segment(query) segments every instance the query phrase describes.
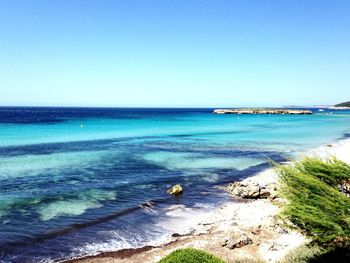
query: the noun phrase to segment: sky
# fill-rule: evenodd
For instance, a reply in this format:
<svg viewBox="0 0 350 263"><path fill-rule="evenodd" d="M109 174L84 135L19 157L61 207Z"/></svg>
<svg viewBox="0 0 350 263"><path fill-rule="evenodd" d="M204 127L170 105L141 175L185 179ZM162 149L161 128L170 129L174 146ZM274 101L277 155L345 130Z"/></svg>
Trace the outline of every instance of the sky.
<svg viewBox="0 0 350 263"><path fill-rule="evenodd" d="M350 100L350 0L283 0L197 0L56 0L0 0L0 106L90 106L113 107L224 107L247 106L317 105L328 105Z"/></svg>

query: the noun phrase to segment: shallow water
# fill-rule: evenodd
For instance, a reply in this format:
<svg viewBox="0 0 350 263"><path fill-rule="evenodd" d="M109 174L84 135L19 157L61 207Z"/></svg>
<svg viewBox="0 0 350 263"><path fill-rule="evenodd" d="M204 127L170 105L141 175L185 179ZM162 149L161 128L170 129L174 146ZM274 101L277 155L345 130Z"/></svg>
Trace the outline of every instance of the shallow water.
<svg viewBox="0 0 350 263"><path fill-rule="evenodd" d="M117 109L75 108L0 108L0 260L7 262L31 262L50 261L107 251L160 243L170 238L172 233L186 231L194 217L206 212L228 197L213 186L248 176L268 167L268 160L282 161L314 147L348 136L350 125L350 111L318 112L316 108L313 116L303 115L212 115L210 109ZM185 191L181 197L174 198L166 194L166 189L177 182L183 184ZM177 208L169 211L170 206Z"/></svg>

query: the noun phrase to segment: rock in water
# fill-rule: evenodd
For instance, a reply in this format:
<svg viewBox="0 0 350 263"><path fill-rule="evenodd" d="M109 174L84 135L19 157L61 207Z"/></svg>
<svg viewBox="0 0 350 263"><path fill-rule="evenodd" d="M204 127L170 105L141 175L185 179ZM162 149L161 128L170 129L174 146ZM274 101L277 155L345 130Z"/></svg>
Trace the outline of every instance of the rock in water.
<svg viewBox="0 0 350 263"><path fill-rule="evenodd" d="M178 184L171 187L171 188L167 190L167 193L173 195L177 195L183 192L183 189L180 184Z"/></svg>

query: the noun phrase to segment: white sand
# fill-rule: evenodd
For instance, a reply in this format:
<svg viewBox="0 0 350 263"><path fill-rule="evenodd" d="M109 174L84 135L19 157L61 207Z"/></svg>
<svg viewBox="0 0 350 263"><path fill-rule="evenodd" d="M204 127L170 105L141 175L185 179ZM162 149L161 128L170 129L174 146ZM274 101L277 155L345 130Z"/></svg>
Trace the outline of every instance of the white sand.
<svg viewBox="0 0 350 263"><path fill-rule="evenodd" d="M320 156L321 157L329 157L334 156L339 159L347 163L350 163L350 139L345 139L347 140L340 140L340 141L336 143L323 146L320 147L310 152L312 153Z"/></svg>

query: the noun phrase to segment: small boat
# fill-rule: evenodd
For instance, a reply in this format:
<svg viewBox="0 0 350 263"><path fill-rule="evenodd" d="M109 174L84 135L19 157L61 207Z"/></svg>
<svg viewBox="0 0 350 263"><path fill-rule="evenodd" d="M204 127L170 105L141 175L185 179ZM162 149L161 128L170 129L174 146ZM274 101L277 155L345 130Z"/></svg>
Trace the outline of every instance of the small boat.
<svg viewBox="0 0 350 263"><path fill-rule="evenodd" d="M324 112L324 109L320 109L317 111L321 112Z"/></svg>

